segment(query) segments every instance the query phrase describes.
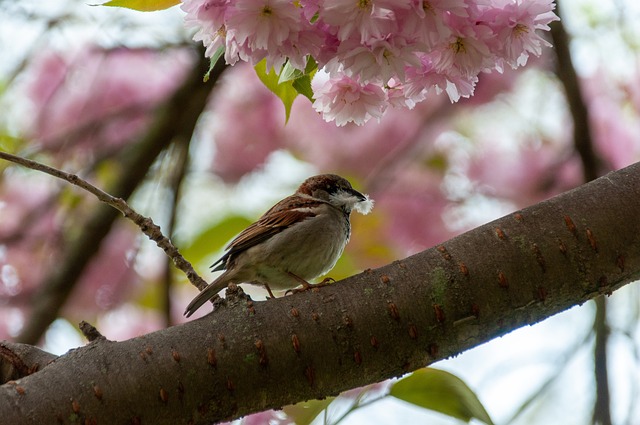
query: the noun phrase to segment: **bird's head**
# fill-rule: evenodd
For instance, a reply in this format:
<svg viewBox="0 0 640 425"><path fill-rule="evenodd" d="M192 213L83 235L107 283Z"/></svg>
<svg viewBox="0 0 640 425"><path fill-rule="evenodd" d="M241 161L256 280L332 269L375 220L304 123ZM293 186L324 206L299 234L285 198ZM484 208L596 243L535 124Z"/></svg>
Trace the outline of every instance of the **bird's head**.
<svg viewBox="0 0 640 425"><path fill-rule="evenodd" d="M348 180L340 176L332 174L323 174L308 178L302 183L296 192L321 200L326 201L348 213L353 209L363 214L368 214L371 210L373 206L373 201L367 196L354 189Z"/></svg>

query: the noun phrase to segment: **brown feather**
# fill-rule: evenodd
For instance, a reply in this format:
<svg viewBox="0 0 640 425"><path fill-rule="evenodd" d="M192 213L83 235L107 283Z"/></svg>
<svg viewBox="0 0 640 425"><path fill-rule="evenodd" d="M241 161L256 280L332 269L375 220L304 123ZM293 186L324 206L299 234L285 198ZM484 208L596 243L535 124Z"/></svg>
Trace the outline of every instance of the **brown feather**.
<svg viewBox="0 0 640 425"><path fill-rule="evenodd" d="M272 237L292 225L308 218L316 216L316 214L308 209L325 202L294 195L281 201L275 205L269 210L256 222L250 225L237 236L226 248L228 251L218 260L211 267L217 266L214 271L225 269L229 260L233 261L234 256Z"/></svg>

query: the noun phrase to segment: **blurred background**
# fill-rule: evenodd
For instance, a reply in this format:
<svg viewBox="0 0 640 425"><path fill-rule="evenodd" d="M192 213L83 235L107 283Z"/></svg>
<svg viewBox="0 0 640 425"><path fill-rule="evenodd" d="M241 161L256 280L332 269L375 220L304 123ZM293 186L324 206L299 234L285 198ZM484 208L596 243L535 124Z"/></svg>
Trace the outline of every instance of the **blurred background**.
<svg viewBox="0 0 640 425"><path fill-rule="evenodd" d="M353 215L353 234L344 256L330 274L335 280L419 252L474 227L567 190L603 174L640 160L640 3L633 1L559 0L557 13L562 19L547 36L554 46L522 69L482 75L473 97L452 105L445 95L431 97L411 110L389 110L381 121L339 128L322 120L305 97L296 99L287 126L281 102L262 86L251 67L241 64L225 70L210 96L202 86L186 98L173 95L182 88L201 86L202 53L183 24L184 13L177 7L162 12L142 13L63 0L0 2L0 149L73 172L111 193L127 198L137 211L154 219L207 281L213 277L208 268L231 238L310 175L327 172L342 174L377 201L372 215ZM0 161L0 338L38 344L57 355L85 343L76 326L83 319L93 324L110 340L123 340L181 322L184 307L197 292L168 262L163 252L131 225L87 194L49 176ZM538 325L517 331L434 366L455 373L473 388L497 424L640 424L640 350L638 285L630 284L608 297L562 313ZM386 398L347 415L340 423L458 423L453 419ZM350 407L355 392L338 399L315 423L335 423ZM290 423L284 412L267 412L244 419L245 423ZM246 288L256 300L264 299L260 288Z"/></svg>

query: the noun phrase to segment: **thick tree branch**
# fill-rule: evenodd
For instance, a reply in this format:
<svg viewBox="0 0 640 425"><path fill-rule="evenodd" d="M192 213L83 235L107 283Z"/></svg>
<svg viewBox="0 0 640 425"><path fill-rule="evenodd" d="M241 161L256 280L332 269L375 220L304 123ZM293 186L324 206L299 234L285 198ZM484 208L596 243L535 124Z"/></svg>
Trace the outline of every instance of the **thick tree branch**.
<svg viewBox="0 0 640 425"><path fill-rule="evenodd" d="M376 270L369 270L325 288L263 302L252 302L229 290L228 302L217 306L217 311L198 320L122 342L98 341L70 352L38 372L0 388L0 408L7 423L111 423L198 424L227 419L304 400L334 395L344 390L394 377L459 353L525 325L530 325L602 294L608 294L640 276L640 164L635 164L554 198L472 230L441 245Z"/></svg>
<svg viewBox="0 0 640 425"><path fill-rule="evenodd" d="M196 65L183 84L158 111L154 122L149 131L141 141L131 146L128 151L122 154L120 164L123 171L110 191L117 198L127 199L144 178L149 168L159 153L171 143L175 137L190 137L197 120L206 103L208 97L216 79L221 74L223 66L216 68L212 74L212 80L207 84L202 84L202 77L208 67L207 61L203 59ZM49 277L41 286L33 298L33 308L29 320L16 339L17 341L32 344L37 342L50 324L58 315L59 310L65 302L86 265L99 248L99 244L107 234L118 215L116 210L100 204L83 225L83 231L76 240L72 241L65 252L63 264L57 264Z"/></svg>
<svg viewBox="0 0 640 425"><path fill-rule="evenodd" d="M4 383L24 377L36 372L44 367L57 358L57 356L44 351L34 346L3 341L0 344L0 383Z"/></svg>

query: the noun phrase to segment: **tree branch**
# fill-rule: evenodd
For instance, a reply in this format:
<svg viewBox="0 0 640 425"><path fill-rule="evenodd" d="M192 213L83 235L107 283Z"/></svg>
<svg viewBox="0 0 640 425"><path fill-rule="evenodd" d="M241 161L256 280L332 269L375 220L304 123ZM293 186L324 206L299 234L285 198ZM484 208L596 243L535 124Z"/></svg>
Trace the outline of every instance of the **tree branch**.
<svg viewBox="0 0 640 425"><path fill-rule="evenodd" d="M191 264L180 254L178 250L168 238L164 236L159 226L155 224L151 218L143 216L130 207L123 198L117 198L105 192L74 174L68 173L35 161L24 158L0 151L0 158L50 175L66 181L89 192L101 201L121 212L125 218L129 219L139 227L141 231L157 244L173 261L177 268L184 272L192 284L201 290L208 284L196 273Z"/></svg>
<svg viewBox="0 0 640 425"><path fill-rule="evenodd" d="M459 236L439 246L375 270L368 271L321 289L256 303L238 295L234 286L228 290L228 302L201 319L121 342L98 341L67 353L45 368L14 383L0 387L0 410L6 423L97 422L104 423L205 424L313 398L320 398L403 374L464 351L525 325L530 325L600 295L608 294L640 276L640 163L601 178L562 195L504 217Z"/></svg>
<svg viewBox="0 0 640 425"><path fill-rule="evenodd" d="M581 91L579 81L572 60L569 45L569 37L561 20L550 24L557 64L556 72L564 88L567 101L573 120L573 139L575 148L579 155L583 166L583 174L585 182L593 180L601 174L599 161L593 147L588 110Z"/></svg>
<svg viewBox="0 0 640 425"><path fill-rule="evenodd" d="M57 358L56 356L30 345L2 341L0 344L0 383L4 384L12 380L16 380L24 377L36 372L44 367Z"/></svg>
<svg viewBox="0 0 640 425"><path fill-rule="evenodd" d="M594 348L594 376L596 384L596 397L594 405L592 418L594 424L603 425L612 425L611 410L611 400L609 388L609 378L607 360L607 343L610 331L607 321L607 302L602 296L595 299L596 305L596 313L594 319L594 331L595 335Z"/></svg>

